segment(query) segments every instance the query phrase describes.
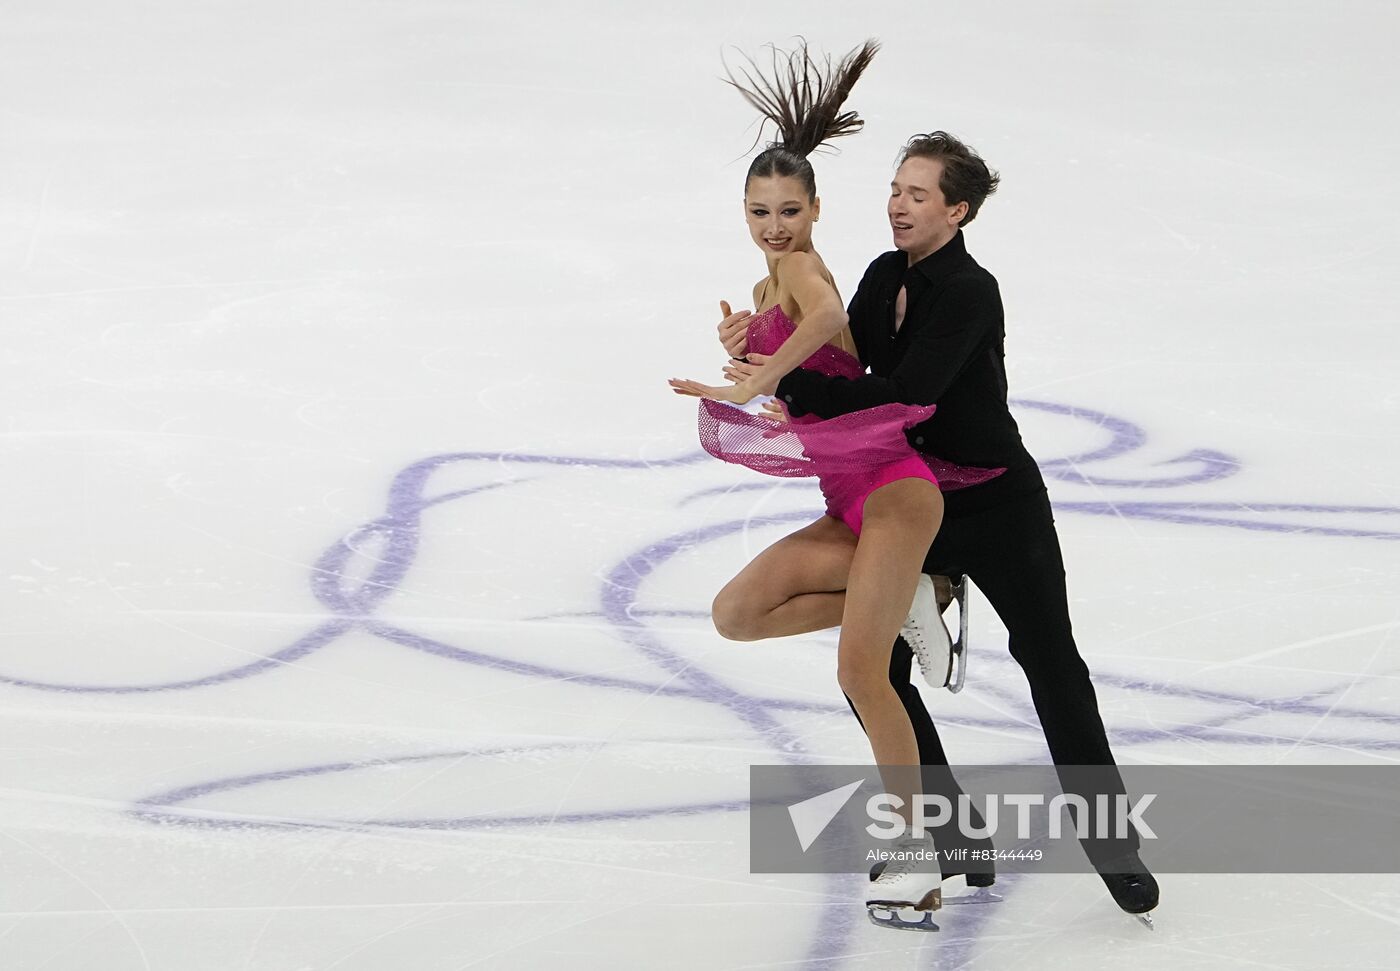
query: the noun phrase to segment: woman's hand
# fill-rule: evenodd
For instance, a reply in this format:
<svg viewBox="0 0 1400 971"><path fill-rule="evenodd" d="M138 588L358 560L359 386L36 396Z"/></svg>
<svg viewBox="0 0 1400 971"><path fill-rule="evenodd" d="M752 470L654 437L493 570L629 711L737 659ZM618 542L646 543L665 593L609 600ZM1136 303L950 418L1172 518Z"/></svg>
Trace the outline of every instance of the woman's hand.
<svg viewBox="0 0 1400 971"><path fill-rule="evenodd" d="M667 382L677 394L733 403L741 406L764 392L757 391L750 382L741 382L726 386L708 386L692 380L671 378Z"/></svg>
<svg viewBox="0 0 1400 971"><path fill-rule="evenodd" d="M727 301L720 300L720 307L723 317L718 327L719 338L729 356L733 358L744 358L747 346L747 328L751 312L746 310L733 313Z"/></svg>
<svg viewBox="0 0 1400 971"><path fill-rule="evenodd" d="M707 386L694 381L683 379L669 379L668 382L677 394L721 401L725 401L740 405L745 404L757 395L748 384L742 382L726 387ZM776 426L772 432L765 432L765 436L779 434L777 426L788 422L788 415L780 403L773 400L768 400L761 403L761 413L755 413L774 422Z"/></svg>

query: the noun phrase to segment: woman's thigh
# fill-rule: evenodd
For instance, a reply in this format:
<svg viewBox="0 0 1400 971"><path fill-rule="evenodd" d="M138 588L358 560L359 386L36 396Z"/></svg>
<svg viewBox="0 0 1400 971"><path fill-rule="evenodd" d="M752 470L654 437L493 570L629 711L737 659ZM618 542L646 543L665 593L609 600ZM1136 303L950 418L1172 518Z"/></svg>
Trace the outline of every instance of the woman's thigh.
<svg viewBox="0 0 1400 971"><path fill-rule="evenodd" d="M725 585L716 599L718 605L722 600L760 610L770 610L796 596L809 593L832 593L845 591L857 542L856 537L846 525L828 515L784 537L766 548Z"/></svg>

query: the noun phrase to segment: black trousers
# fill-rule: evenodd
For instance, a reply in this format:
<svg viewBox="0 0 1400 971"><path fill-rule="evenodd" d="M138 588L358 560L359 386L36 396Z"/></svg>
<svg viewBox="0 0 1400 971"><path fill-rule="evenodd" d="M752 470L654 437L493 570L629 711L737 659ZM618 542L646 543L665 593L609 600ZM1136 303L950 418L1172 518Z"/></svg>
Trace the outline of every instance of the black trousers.
<svg viewBox="0 0 1400 971"><path fill-rule="evenodd" d="M1125 791L1117 768L1076 773L1072 766L1115 766L1088 669L1074 642L1069 614L1063 560L1047 493L1042 490L1012 499L984 511L946 518L924 562L924 573L971 577L1009 631L1009 652L1023 670L1064 792L1085 795L1092 808L1095 794L1106 793L1113 797ZM910 719L917 740L926 791L940 793L955 801L960 790L936 727L917 688L911 682L911 650L900 638L891 656L890 679ZM1123 840L1085 841L1084 847L1092 862L1104 862L1138 849L1136 833ZM934 835L940 846L964 843L956 832ZM1088 832L1095 832L1092 815Z"/></svg>

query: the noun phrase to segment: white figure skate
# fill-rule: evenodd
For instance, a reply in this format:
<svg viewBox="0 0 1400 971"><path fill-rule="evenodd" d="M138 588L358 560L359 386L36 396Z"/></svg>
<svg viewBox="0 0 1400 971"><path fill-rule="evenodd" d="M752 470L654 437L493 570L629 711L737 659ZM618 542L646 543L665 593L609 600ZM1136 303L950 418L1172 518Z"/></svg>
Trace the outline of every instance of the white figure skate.
<svg viewBox="0 0 1400 971"><path fill-rule="evenodd" d="M951 596L958 603L959 635L954 642L943 620L932 577L921 573L910 610L900 633L917 658L922 676L929 685L936 688L946 687L955 694L963 688L966 676L967 614L967 583L965 575L950 581Z"/></svg>
<svg viewBox="0 0 1400 971"><path fill-rule="evenodd" d="M898 929L936 932L940 927L932 920L932 912L942 907L941 884L942 877L933 843L926 837L918 839L907 837L893 844L890 858L881 872L868 885L866 902L869 918L875 925Z"/></svg>

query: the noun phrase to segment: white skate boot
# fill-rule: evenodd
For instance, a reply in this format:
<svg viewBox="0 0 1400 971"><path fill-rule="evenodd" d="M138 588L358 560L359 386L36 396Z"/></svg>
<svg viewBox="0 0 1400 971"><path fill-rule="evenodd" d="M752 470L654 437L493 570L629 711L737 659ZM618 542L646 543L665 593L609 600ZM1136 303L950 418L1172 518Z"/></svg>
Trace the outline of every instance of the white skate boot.
<svg viewBox="0 0 1400 971"><path fill-rule="evenodd" d="M866 903L870 920L877 925L905 930L938 931L940 927L932 920L932 912L941 908L941 872L932 839L906 837L893 844L884 869L868 885Z"/></svg>
<svg viewBox="0 0 1400 971"><path fill-rule="evenodd" d="M946 687L953 693L960 691L965 683L965 658L967 638L966 576L951 582L951 592L959 607L959 638L953 641L943 621L932 578L926 574L920 574L910 612L900 632L917 658L923 679L934 688Z"/></svg>

